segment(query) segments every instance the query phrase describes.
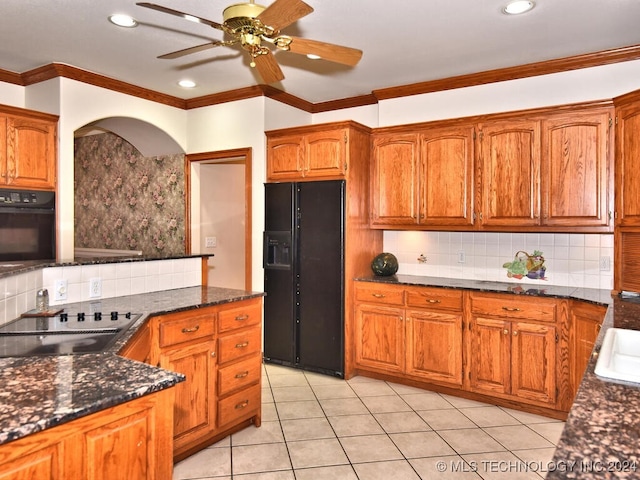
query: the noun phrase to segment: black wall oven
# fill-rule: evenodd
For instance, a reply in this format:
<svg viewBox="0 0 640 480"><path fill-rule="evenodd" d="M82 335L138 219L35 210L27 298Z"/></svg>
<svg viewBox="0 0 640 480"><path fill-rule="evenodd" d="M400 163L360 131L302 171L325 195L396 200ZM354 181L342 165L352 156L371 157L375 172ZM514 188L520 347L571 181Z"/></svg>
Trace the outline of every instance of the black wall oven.
<svg viewBox="0 0 640 480"><path fill-rule="evenodd" d="M55 222L55 193L47 191L35 191L0 189L0 262L8 262L28 260L55 260L56 255Z"/></svg>

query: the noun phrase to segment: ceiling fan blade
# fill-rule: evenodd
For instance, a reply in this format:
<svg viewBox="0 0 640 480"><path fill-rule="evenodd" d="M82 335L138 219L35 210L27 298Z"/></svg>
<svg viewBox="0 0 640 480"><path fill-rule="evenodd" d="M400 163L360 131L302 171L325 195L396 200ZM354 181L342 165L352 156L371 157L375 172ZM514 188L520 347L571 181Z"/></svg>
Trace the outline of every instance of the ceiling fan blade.
<svg viewBox="0 0 640 480"><path fill-rule="evenodd" d="M145 2L139 2L141 3L136 3L136 5L165 13L184 18L184 19L198 23L204 24L220 30L224 31L223 26L216 22L182 12L159 5L151 3Z"/></svg>
<svg viewBox="0 0 640 480"><path fill-rule="evenodd" d="M289 51L299 54L312 54L317 55L323 59L334 62L350 66L354 66L360 61L363 52L360 50L324 42L306 39L298 37L291 37L292 40L289 46Z"/></svg>
<svg viewBox="0 0 640 480"><path fill-rule="evenodd" d="M293 23L299 19L313 12L313 8L305 3L301 0L276 0L257 17L263 24L272 28L277 31Z"/></svg>
<svg viewBox="0 0 640 480"><path fill-rule="evenodd" d="M269 53L259 55L253 60L258 71L263 81L267 84L275 83L284 79L284 75L280 67L273 54L269 50Z"/></svg>
<svg viewBox="0 0 640 480"><path fill-rule="evenodd" d="M188 55L213 48L219 46L226 46L231 44L235 42L214 41L204 44L184 49L166 54L156 57L162 59L173 59Z"/></svg>

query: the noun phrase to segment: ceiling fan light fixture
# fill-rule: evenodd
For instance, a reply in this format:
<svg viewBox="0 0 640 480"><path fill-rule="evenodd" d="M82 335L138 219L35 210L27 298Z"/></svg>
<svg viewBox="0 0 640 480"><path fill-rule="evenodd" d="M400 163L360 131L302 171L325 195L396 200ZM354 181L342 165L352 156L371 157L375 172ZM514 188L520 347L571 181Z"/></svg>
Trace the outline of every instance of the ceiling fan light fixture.
<svg viewBox="0 0 640 480"><path fill-rule="evenodd" d="M536 2L529 0L517 0L511 2L505 6L502 10L504 14L511 15L517 15L528 12L534 8Z"/></svg>
<svg viewBox="0 0 640 480"><path fill-rule="evenodd" d="M132 17L128 15L122 14L113 14L108 17L108 20L114 25L126 28L132 28L137 26L138 22Z"/></svg>
<svg viewBox="0 0 640 480"><path fill-rule="evenodd" d="M197 84L193 81L188 79L183 79L178 82L178 85L184 88L194 88L196 85Z"/></svg>

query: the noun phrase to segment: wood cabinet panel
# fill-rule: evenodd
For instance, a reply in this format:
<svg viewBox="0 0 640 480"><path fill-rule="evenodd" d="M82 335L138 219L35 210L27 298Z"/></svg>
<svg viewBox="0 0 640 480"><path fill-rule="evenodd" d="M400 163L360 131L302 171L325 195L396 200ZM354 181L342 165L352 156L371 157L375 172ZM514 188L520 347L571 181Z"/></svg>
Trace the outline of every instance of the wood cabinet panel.
<svg viewBox="0 0 640 480"><path fill-rule="evenodd" d="M236 423L249 418L258 414L261 407L261 385L258 383L232 395L218 402L218 410L219 426L222 428L231 424Z"/></svg>
<svg viewBox="0 0 640 480"><path fill-rule="evenodd" d="M246 329L240 332L223 336L219 339L218 360L219 364L224 364L235 360L247 355L258 353L261 351L261 332L259 328L254 328L250 329Z"/></svg>
<svg viewBox="0 0 640 480"><path fill-rule="evenodd" d="M253 355L243 360L224 367L220 367L218 371L218 395L223 396L234 391L239 390L260 381L262 363L260 355Z"/></svg>
<svg viewBox="0 0 640 480"><path fill-rule="evenodd" d="M515 120L493 122L480 125L480 140L479 157L481 171L480 218L481 226L531 226L540 224L540 122L535 120L519 120Z"/></svg>
<svg viewBox="0 0 640 480"><path fill-rule="evenodd" d="M462 357L463 334L462 329L462 314L454 314L416 310L406 310L406 344L407 348L406 363L406 374L423 378L433 381L462 385L463 378Z"/></svg>
<svg viewBox="0 0 640 480"><path fill-rule="evenodd" d="M384 285L377 283L368 283L364 282L359 284L355 292L355 298L357 302L372 303L378 303L386 305L404 305L404 289L402 286Z"/></svg>
<svg viewBox="0 0 640 480"><path fill-rule="evenodd" d="M512 323L511 340L512 369L511 374L511 395L550 404L556 404L556 327L549 325L521 322Z"/></svg>
<svg viewBox="0 0 640 480"><path fill-rule="evenodd" d="M355 319L355 361L356 365L364 366L384 372L402 372L404 368L404 325L403 318L404 310L400 308L392 308L362 304L356 306Z"/></svg>
<svg viewBox="0 0 640 480"><path fill-rule="evenodd" d="M419 169L419 158L418 135L406 135L380 136L374 137L373 142L371 185L371 197L372 225L409 225L418 223L418 190L417 177Z"/></svg>
<svg viewBox="0 0 640 480"><path fill-rule="evenodd" d="M262 301L258 298L238 302L228 305L218 313L218 330L220 334L237 329L246 327L260 325L262 318Z"/></svg>
<svg viewBox="0 0 640 480"><path fill-rule="evenodd" d="M216 317L214 312L208 310L199 314L193 314L193 312L186 312L179 314L174 314L169 318L167 317L159 323L159 343L160 347L167 347L186 342L203 338L211 337L215 330L215 321Z"/></svg>
<svg viewBox="0 0 640 480"><path fill-rule="evenodd" d="M450 309L448 310L462 311L463 305L463 298L462 291L458 290L441 288L417 287L409 287L405 289L406 293L406 300L407 306L414 307L425 308Z"/></svg>
<svg viewBox="0 0 640 480"><path fill-rule="evenodd" d="M473 390L493 394L508 394L510 390L511 367L510 332L510 323L506 320L481 317L474 317L471 322L469 347L470 385Z"/></svg>
<svg viewBox="0 0 640 480"><path fill-rule="evenodd" d="M612 130L610 126L612 110L608 109L553 115L543 121L543 166L542 177L543 223L547 225L578 225L600 227L607 227L610 222L610 214L611 184L609 172L610 158L612 150Z"/></svg>
<svg viewBox="0 0 640 480"><path fill-rule="evenodd" d="M616 133L616 160L615 165L616 187L616 226L635 227L640 226L640 177L638 173L640 169L640 136L636 133L640 131L640 101L622 106L616 109L617 128Z"/></svg>
<svg viewBox="0 0 640 480"><path fill-rule="evenodd" d="M0 480L56 480L63 479L65 474L62 459L63 455L62 451L62 442L57 444L46 446L26 454L15 461L8 464L0 464Z"/></svg>
<svg viewBox="0 0 640 480"><path fill-rule="evenodd" d="M150 363L151 361L150 357L151 353L151 328L147 325L142 325L135 334L123 348L119 354L124 357L141 362Z"/></svg>
<svg viewBox="0 0 640 480"><path fill-rule="evenodd" d="M471 297L471 312L478 314L502 317L507 317L511 319L535 319L536 321L555 322L556 320L558 305L556 301L552 299L546 299L538 297L534 299L530 298L523 298L512 295L474 293Z"/></svg>
<svg viewBox="0 0 640 480"><path fill-rule="evenodd" d="M267 138L267 178L271 180L285 180L298 177L302 175L304 149L302 136L297 135L274 138Z"/></svg>
<svg viewBox="0 0 640 480"><path fill-rule="evenodd" d="M581 302L572 302L569 314L570 340L571 354L571 384L572 392L571 399L575 396L583 376L592 354L596 339L600 331L606 312L606 307L598 305L588 304Z"/></svg>
<svg viewBox="0 0 640 480"><path fill-rule="evenodd" d="M430 129L421 133L420 170L418 179L420 195L419 222L426 225L441 225L471 226L473 222L473 179L474 157L474 126L453 127Z"/></svg>
<svg viewBox="0 0 640 480"><path fill-rule="evenodd" d="M191 345L163 351L160 355L159 366L165 369L181 373L186 376L186 381L179 384L175 387L174 422L174 443L176 450L189 444L199 437L205 435L215 428L216 424L215 396L216 392L215 383L216 379L215 368L215 340L205 340Z"/></svg>
<svg viewBox="0 0 640 480"><path fill-rule="evenodd" d="M311 133L306 136L304 150L306 171L305 172L306 177L344 176L347 168L347 155L348 133L346 129L339 129L337 130L330 130L323 132Z"/></svg>

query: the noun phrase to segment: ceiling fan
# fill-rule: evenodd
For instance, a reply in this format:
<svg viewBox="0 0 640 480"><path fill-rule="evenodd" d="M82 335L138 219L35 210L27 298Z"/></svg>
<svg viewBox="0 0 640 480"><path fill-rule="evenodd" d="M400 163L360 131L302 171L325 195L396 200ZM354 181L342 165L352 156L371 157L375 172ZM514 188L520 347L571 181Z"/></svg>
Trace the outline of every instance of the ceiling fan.
<svg viewBox="0 0 640 480"><path fill-rule="evenodd" d="M159 56L160 59L173 59L215 47L239 45L251 56L250 66L256 68L263 81L268 84L284 80L284 75L270 48L262 44L269 43L281 50L304 55L313 55L329 61L355 67L363 55L361 50L328 43L280 34L281 30L301 18L313 12L313 8L300 0L276 0L268 7L256 4L251 0L250 3L242 3L231 5L224 10L222 24L159 5L145 2L136 3L139 6L181 17L187 20L208 25L229 35L233 39L214 41Z"/></svg>

